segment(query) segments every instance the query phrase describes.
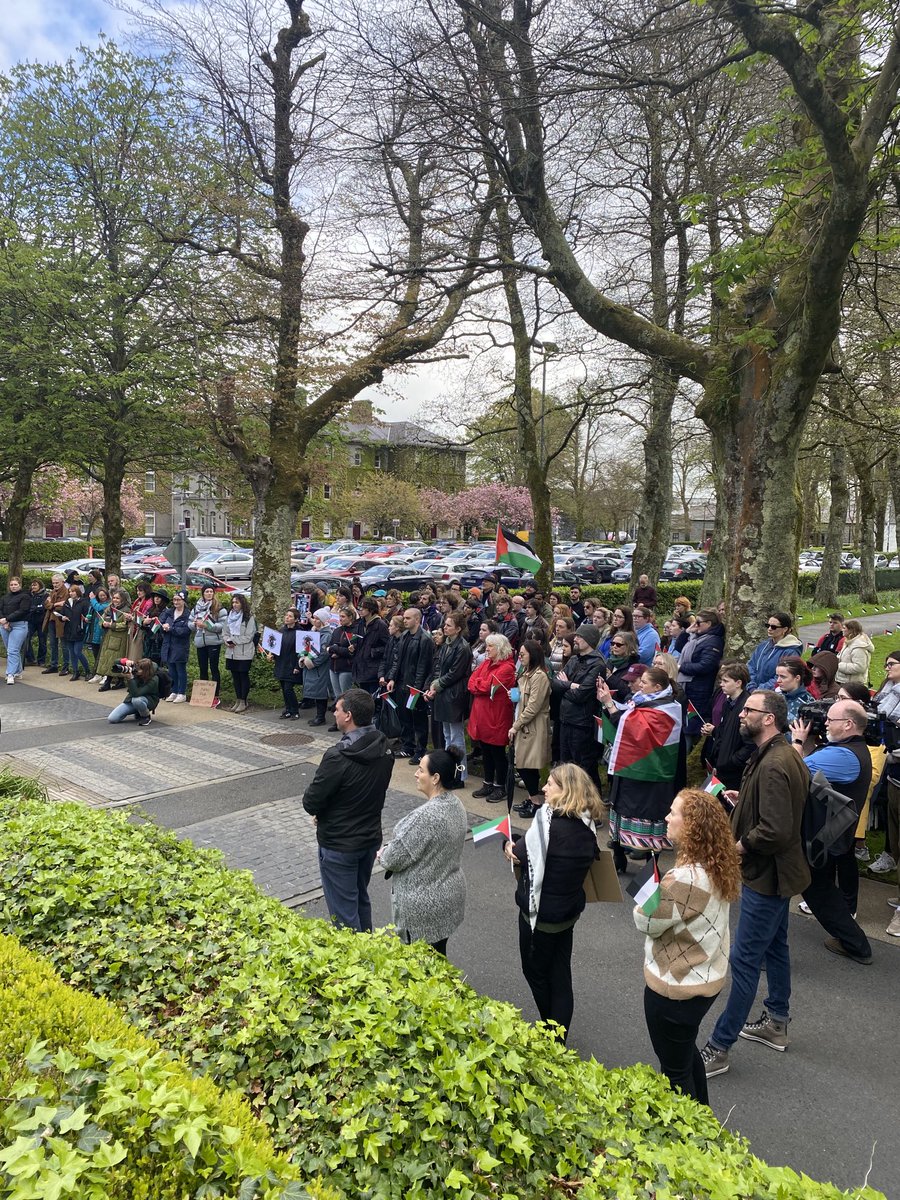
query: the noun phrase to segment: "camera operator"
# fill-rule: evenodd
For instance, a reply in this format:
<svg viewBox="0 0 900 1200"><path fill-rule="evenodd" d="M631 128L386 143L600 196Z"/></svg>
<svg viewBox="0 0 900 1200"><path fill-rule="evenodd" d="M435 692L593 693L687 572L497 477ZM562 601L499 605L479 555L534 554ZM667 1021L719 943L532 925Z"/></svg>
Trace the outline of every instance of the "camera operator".
<svg viewBox="0 0 900 1200"><path fill-rule="evenodd" d="M113 709L108 718L109 723L118 723L133 715L140 726L150 726L152 718L152 714L159 702L159 683L156 666L149 658L142 658L135 663L129 660L122 660L114 665L114 669L121 667L128 680L127 686L128 698Z"/></svg>
<svg viewBox="0 0 900 1200"><path fill-rule="evenodd" d="M862 705L850 700L837 700L830 707L824 719L827 743L818 749L809 723L799 718L792 724L793 747L804 760L811 777L820 770L834 789L851 800L858 817L867 798L872 772L871 754L863 735L868 723L868 716ZM831 936L824 943L828 950L864 965L872 963L871 945L855 919L858 893L858 872L854 852L854 825L829 847L827 865L818 868L810 864L811 882L803 894L803 899L815 917Z"/></svg>

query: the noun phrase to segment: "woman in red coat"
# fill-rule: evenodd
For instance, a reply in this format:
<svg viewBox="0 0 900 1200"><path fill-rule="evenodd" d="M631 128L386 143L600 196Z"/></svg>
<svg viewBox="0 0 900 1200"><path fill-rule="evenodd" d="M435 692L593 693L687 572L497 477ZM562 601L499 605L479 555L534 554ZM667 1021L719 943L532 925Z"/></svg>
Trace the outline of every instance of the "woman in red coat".
<svg viewBox="0 0 900 1200"><path fill-rule="evenodd" d="M469 678L468 689L472 697L468 731L471 739L481 743L484 769L484 785L472 794L493 803L506 799L505 782L507 767L506 748L514 714L514 705L510 693L515 685L515 669L511 644L503 634L490 634L486 639L486 656Z"/></svg>

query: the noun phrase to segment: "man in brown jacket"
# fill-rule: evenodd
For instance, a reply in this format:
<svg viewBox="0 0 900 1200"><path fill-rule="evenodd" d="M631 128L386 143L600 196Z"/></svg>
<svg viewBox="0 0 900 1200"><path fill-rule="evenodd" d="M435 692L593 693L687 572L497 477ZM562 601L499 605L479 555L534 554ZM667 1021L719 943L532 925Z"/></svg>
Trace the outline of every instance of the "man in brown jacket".
<svg viewBox="0 0 900 1200"><path fill-rule="evenodd" d="M708 1078L729 1071L728 1052L739 1036L779 1051L786 1050L791 985L788 937L789 899L809 886L810 874L802 846L801 824L810 778L783 735L788 725L786 700L779 693L763 690L750 693L740 716L741 734L757 747L745 769L731 821L742 865L741 910L730 958L732 985L729 998L702 1053ZM768 993L761 1016L755 1021L746 1023L756 996L763 961L766 965Z"/></svg>

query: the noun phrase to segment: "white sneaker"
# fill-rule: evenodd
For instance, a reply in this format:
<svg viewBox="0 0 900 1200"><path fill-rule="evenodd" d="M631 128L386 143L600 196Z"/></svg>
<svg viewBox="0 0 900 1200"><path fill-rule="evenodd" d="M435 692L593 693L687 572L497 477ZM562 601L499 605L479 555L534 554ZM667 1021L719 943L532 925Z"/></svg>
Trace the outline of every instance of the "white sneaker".
<svg viewBox="0 0 900 1200"><path fill-rule="evenodd" d="M165 698L165 702L173 702L176 698L176 694L171 693Z"/></svg>
<svg viewBox="0 0 900 1200"><path fill-rule="evenodd" d="M173 702L176 703L182 703L186 702L186 694L175 694Z"/></svg>
<svg viewBox="0 0 900 1200"><path fill-rule="evenodd" d="M11 674L7 674L6 679L6 685L14 685L15 681L15 677Z"/></svg>
<svg viewBox="0 0 900 1200"><path fill-rule="evenodd" d="M883 851L874 862L869 865L869 870L876 873L886 873L894 870L897 865L895 859L887 851Z"/></svg>
<svg viewBox="0 0 900 1200"><path fill-rule="evenodd" d="M900 898L889 898L887 901L888 906L895 910L900 910Z"/></svg>
<svg viewBox="0 0 900 1200"><path fill-rule="evenodd" d="M864 863L869 862L871 856L867 845L857 846L854 852L857 860Z"/></svg>
<svg viewBox="0 0 900 1200"><path fill-rule="evenodd" d="M900 938L900 910L894 916L886 929L886 933L890 936Z"/></svg>
<svg viewBox="0 0 900 1200"><path fill-rule="evenodd" d="M799 901L798 907L800 911L807 915L812 915L812 910L805 901Z"/></svg>

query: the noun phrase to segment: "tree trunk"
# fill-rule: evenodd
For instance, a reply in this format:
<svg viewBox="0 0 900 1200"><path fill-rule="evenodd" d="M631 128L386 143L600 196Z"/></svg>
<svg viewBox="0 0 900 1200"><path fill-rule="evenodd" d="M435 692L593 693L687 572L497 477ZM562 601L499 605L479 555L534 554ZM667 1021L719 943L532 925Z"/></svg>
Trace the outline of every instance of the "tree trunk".
<svg viewBox="0 0 900 1200"><path fill-rule="evenodd" d="M299 507L285 496L274 480L258 504L254 550L253 583L252 591L253 609L258 625L273 625L290 605L290 582L289 578L290 544L294 535Z"/></svg>
<svg viewBox="0 0 900 1200"><path fill-rule="evenodd" d="M713 475L716 497L716 506L711 544L700 595L700 607L715 607L724 598L728 601L730 579L726 573L729 559L728 550L730 543L728 533L728 508L725 500L724 485L724 463L717 451L716 436L712 438L713 446Z"/></svg>
<svg viewBox="0 0 900 1200"><path fill-rule="evenodd" d="M861 454L853 456L853 464L858 476L858 500L859 530L858 551L860 560L859 581L859 600L864 604L877 604L877 591L875 582L874 563L875 548L874 539L875 492L872 482L872 467Z"/></svg>
<svg viewBox="0 0 900 1200"><path fill-rule="evenodd" d="M816 606L835 607L838 603L840 561L849 492L847 478L848 457L845 446L836 441L832 445L830 465L830 505L823 560L821 566L814 595Z"/></svg>
<svg viewBox="0 0 900 1200"><path fill-rule="evenodd" d="M24 547L27 518L31 505L32 482L38 463L34 458L28 458L19 460L12 492L6 514L6 526L9 545L9 574L21 575L24 563Z"/></svg>
<svg viewBox="0 0 900 1200"><path fill-rule="evenodd" d="M121 502L121 494L125 473L125 453L122 446L114 442L108 446L103 466L103 505L105 570L107 574L111 571L118 573L121 567L121 548L124 530Z"/></svg>
<svg viewBox="0 0 900 1200"><path fill-rule="evenodd" d="M887 464L892 507L893 513L894 539L895 549L900 550L900 452L894 451L888 456Z"/></svg>

